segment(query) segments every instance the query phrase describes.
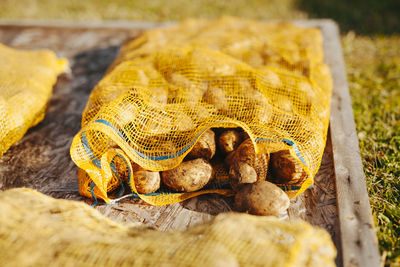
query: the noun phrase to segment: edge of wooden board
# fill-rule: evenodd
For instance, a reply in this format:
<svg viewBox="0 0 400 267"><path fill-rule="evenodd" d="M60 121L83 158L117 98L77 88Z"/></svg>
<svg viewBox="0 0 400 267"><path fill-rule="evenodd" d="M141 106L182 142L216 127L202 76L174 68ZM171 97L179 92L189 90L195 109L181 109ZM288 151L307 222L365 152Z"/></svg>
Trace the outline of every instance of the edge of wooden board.
<svg viewBox="0 0 400 267"><path fill-rule="evenodd" d="M325 62L330 67L333 80L333 88L331 104L330 126L336 184L337 198L341 244L342 265L346 267L361 266L359 267L380 266L380 258L370 205L368 197L356 130L354 120L351 100L349 92L339 35L338 25L331 19L313 19L311 20L290 20L295 24L308 27L317 27L321 29L324 39L324 46ZM0 27L17 27L72 28L95 29L119 29L123 30L136 29L142 30L171 25L175 22L165 22L161 23L141 21L109 21L87 22L76 22L60 20L0 20Z"/></svg>
<svg viewBox="0 0 400 267"><path fill-rule="evenodd" d="M321 24L324 37L324 45L325 61L329 65L333 79L333 91L332 91L330 120L334 167L336 183L337 201L342 249L342 258L344 267L373 267L381 265L377 239L375 231L367 190L361 157L359 149L359 144L354 119L351 99L346 76L345 66L339 35L339 30L337 24L333 21L328 20Z"/></svg>

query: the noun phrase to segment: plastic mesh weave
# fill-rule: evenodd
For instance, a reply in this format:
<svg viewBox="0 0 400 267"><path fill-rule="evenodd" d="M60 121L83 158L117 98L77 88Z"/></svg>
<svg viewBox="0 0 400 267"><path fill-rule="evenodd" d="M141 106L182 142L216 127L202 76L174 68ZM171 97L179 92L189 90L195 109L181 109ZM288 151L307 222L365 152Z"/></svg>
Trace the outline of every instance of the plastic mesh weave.
<svg viewBox="0 0 400 267"><path fill-rule="evenodd" d="M7 151L9 147L23 137L27 130L41 121L44 117L46 106L49 99L52 93L52 88L56 81L58 75L65 71L67 67L67 61L64 59L58 59L54 53L48 50L32 51L17 50L0 44L0 157Z"/></svg>
<svg viewBox="0 0 400 267"><path fill-rule="evenodd" d="M273 217L263 217L230 213L220 214L208 223L196 226L184 231L159 232L140 224L118 224L107 219L94 209L81 202L68 200L54 199L29 189L15 189L0 192L0 259L4 266L107 266L236 266L333 267L336 251L329 234L324 230L313 226L303 221L281 221Z"/></svg>
<svg viewBox="0 0 400 267"><path fill-rule="evenodd" d="M231 18L223 18L216 20L187 20L175 26L147 31L140 37L123 45L120 54L110 67L106 75L93 90L83 114L81 131L74 138L71 149L71 156L80 169L80 192L87 196L95 195L110 203L107 193L118 186L120 178L130 174L132 161L149 170L158 171L171 169L180 163L202 133L212 127L242 127L248 134L255 145L257 154L287 149L303 166L309 177L301 187L287 187L288 195L292 197L303 191L311 185L320 164L325 144L329 120L330 99L332 84L329 69L323 62L322 38L319 29L298 27L288 23L267 23ZM180 201L194 194L183 193L153 196L138 195L144 200L155 205L160 205ZM133 180L128 178L134 191ZM226 189L219 193L230 194Z"/></svg>

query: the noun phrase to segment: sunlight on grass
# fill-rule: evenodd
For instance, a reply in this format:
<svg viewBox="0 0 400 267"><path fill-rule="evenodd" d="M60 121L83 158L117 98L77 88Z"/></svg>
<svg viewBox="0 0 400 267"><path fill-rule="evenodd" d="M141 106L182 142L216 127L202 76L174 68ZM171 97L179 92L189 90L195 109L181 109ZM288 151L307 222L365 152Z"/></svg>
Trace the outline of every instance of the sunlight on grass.
<svg viewBox="0 0 400 267"><path fill-rule="evenodd" d="M16 5L14 0L0 0L0 17L6 18L49 19L105 20L150 20L154 21L171 20L179 20L190 17L198 17L211 18L220 16L221 14L230 15L235 15L248 18L260 19L295 18L304 18L306 14L293 8L295 0L272 0L268 1L258 0L245 0L227 1L205 0L200 1L192 0L180 0L168 1L158 0L148 1L144 0L132 1L117 0L113 1L105 0L88 1L70 0L59 1L55 0L18 0L18 5Z"/></svg>
<svg viewBox="0 0 400 267"><path fill-rule="evenodd" d="M400 161L400 78L400 36L384 37L368 37L356 36L351 33L343 37L343 48L347 66L347 70L357 130L360 143L360 149L367 181L368 190L373 211L381 251L387 253L387 265L399 266L400 262Z"/></svg>

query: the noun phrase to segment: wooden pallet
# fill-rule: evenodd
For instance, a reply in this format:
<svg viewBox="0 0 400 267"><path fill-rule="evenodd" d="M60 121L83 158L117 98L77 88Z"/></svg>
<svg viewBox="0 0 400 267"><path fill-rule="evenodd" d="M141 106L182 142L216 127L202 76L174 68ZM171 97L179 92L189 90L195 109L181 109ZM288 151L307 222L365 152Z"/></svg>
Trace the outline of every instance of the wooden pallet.
<svg viewBox="0 0 400 267"><path fill-rule="evenodd" d="M107 67L116 55L119 47L126 39L136 37L145 29L167 25L147 22L113 22L91 23L16 21L0 21L0 42L13 47L34 49L39 48L48 48L53 50L60 56L70 59L72 72L59 78L49 105L44 121L32 129L0 159L0 190L18 187L29 187L54 197L91 202L78 194L77 168L70 159L69 150L73 136L80 130L81 115L93 87L102 77ZM346 267L355 266L380 266L379 255L358 146L358 143L337 26L331 20L294 21L301 26L318 27L322 30L324 41L325 61L330 66L334 82L332 100L330 129L321 167L315 179L315 186L291 201L291 205L285 219L292 220L300 218L326 229L332 236L334 242L338 249L337 265ZM218 213L232 210L232 200L216 195L208 195L191 199L181 203L159 207L152 207L137 199L127 199L115 205L103 205L95 207L106 216L119 222L141 222L163 231L171 229L184 229L198 223L209 220Z"/></svg>

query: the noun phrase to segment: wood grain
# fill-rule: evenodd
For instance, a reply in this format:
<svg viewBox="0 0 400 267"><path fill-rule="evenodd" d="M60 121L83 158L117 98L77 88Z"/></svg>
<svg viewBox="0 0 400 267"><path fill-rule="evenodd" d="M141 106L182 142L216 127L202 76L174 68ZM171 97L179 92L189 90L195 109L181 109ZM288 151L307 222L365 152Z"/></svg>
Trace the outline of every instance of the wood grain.
<svg viewBox="0 0 400 267"><path fill-rule="evenodd" d="M0 159L0 190L23 186L33 188L41 192L54 197L84 201L91 205L91 201L78 195L77 169L69 157L69 148L73 137L80 129L81 115L91 90L100 79L115 56L120 45L129 38L134 38L143 30L160 24L145 22L116 22L85 24L72 24L68 22L45 23L41 22L20 22L0 21L0 42L19 48L48 48L54 50L60 56L68 57L71 63L71 74L62 76L55 87L44 121L32 129ZM293 200L287 214L282 215L282 219L294 220L300 218L324 228L331 234L339 253L337 260L337 266L377 266L378 254L373 231L370 210L366 193L350 101L337 29L334 23L328 20L295 21L301 26L320 27L324 35L324 47L327 63L331 68L335 83L332 104L331 128L320 169L315 178L315 186ZM233 207L232 199L216 195L207 195L187 200L181 203L159 207L150 206L137 199L126 199L115 205L100 205L95 207L106 216L120 222L140 222L162 231L173 229L183 229L209 220L218 213L231 211Z"/></svg>
<svg viewBox="0 0 400 267"><path fill-rule="evenodd" d="M339 209L339 218L343 256L343 266L348 267L358 266L362 267L373 266L380 266L380 260L376 237L366 186L353 114L352 105L347 82L343 57L339 38L334 37L340 35L336 23L327 21L324 25L324 45L325 51L329 51L330 55L326 60L330 67L332 75L334 78L334 88L331 103L331 114L330 119L331 123L332 143L336 182L337 202Z"/></svg>

